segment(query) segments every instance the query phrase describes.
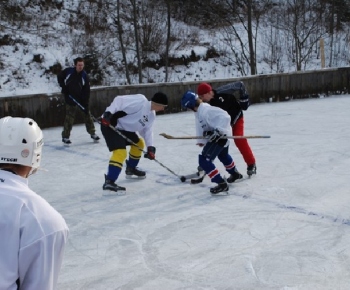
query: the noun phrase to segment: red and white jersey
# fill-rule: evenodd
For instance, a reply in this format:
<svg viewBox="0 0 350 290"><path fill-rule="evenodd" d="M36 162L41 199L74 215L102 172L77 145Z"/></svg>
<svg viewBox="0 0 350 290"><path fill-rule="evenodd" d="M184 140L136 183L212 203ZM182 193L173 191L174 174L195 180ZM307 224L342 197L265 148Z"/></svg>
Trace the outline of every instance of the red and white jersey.
<svg viewBox="0 0 350 290"><path fill-rule="evenodd" d="M231 117L227 112L220 108L212 106L206 103L201 103L195 113L196 123L196 132L197 136L203 136L203 132L208 131L213 131L217 129L222 133L226 134L228 136L232 136L232 130L230 125ZM196 144L207 144L207 139L198 139ZM230 143L227 141L226 146Z"/></svg>
<svg viewBox="0 0 350 290"><path fill-rule="evenodd" d="M140 94L136 94L134 95L127 95L119 96L115 97L112 103L105 109L113 114L119 111L124 111L127 115L118 119L118 122L116 128L119 129L132 132L138 132L144 139L147 146L153 146L153 133L152 128L156 115L155 111L151 109L151 101L148 101L144 95Z"/></svg>
<svg viewBox="0 0 350 290"><path fill-rule="evenodd" d="M68 228L64 219L48 202L31 190L28 186L28 179L19 176L8 171L0 170L0 289L14 290L18 288L15 281L19 279L21 290L36 290L43 289L48 290L55 289L62 262L65 246L68 234Z"/></svg>

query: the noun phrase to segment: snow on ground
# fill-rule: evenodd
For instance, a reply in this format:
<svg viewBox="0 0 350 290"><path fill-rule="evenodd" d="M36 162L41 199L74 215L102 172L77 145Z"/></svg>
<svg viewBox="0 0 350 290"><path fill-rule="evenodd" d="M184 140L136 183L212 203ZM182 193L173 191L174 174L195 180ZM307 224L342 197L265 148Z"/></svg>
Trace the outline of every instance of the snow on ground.
<svg viewBox="0 0 350 290"><path fill-rule="evenodd" d="M350 116L347 109L350 105L350 95L342 95L328 98L252 105L245 114L245 135L270 135L271 139L251 139L249 142L257 158L257 175L250 179L246 178L246 166L233 143L230 148L239 170L245 175L245 179L231 185L228 196L211 196L209 192L210 182L207 177L202 184L181 183L179 179L155 162L142 158L139 167L147 171L147 179L134 181L126 180L123 172L117 183L127 188L126 194L103 196L102 186L110 155L103 139L98 143L92 142L83 125L74 126L71 137L73 144L69 147L62 146L60 128L44 129L45 142L42 166L46 169L31 177L30 186L49 201L65 218L70 228L70 234L58 286L58 290L115 289L169 290L188 289L280 289L287 290L350 289L350 173L349 132ZM197 166L197 157L200 151L193 140L168 140L158 135L163 132L173 135L194 135L194 117L192 111L157 116L154 131L157 160L179 175L193 173ZM224 173L222 165L216 161L218 168Z"/></svg>

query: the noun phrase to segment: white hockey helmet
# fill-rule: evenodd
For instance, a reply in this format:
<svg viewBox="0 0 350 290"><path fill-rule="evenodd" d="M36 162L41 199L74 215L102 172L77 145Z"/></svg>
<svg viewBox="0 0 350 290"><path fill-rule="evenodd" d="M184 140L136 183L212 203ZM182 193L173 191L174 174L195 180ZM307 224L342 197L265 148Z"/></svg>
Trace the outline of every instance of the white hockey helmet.
<svg viewBox="0 0 350 290"><path fill-rule="evenodd" d="M43 144L43 135L42 131L36 122L29 118L22 118L8 116L0 119L0 163L13 164L17 164L32 167L31 174L40 166Z"/></svg>

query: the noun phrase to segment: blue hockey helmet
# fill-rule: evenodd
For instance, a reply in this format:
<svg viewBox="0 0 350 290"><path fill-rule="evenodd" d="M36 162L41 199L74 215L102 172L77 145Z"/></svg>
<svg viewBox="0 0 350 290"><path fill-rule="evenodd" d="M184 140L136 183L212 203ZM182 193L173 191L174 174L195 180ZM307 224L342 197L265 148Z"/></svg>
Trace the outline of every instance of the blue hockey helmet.
<svg viewBox="0 0 350 290"><path fill-rule="evenodd" d="M194 109L196 105L196 100L198 99L198 95L194 93L195 92L188 90L183 96L181 100L181 105L183 108L190 109Z"/></svg>

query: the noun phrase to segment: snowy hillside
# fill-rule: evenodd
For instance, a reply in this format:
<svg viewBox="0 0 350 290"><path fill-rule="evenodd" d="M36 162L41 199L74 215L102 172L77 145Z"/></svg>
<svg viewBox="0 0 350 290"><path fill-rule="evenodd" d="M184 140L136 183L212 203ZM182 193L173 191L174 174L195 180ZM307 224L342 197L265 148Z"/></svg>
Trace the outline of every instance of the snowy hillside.
<svg viewBox="0 0 350 290"><path fill-rule="evenodd" d="M102 75L102 85L109 86L127 84L118 40L116 35L109 35L96 29L92 34L82 28L77 11L86 10L85 15L94 10L77 0L63 1L50 1L57 6L30 5L28 1L19 1L26 3L25 10L30 12L32 19L18 23L0 18L0 97L26 94L47 93L59 92L59 88L56 79L57 70L72 65L75 56L95 55ZM183 59L183 63L176 63L169 68L168 75L169 82L188 81L196 81L237 77L243 76L241 71L232 64L232 52L226 47L224 32L219 30L207 30L199 27L189 26L177 21L173 21L173 28L177 33L177 37L182 37L171 47L170 54L175 59ZM257 74L266 74L275 73L276 69L266 61L269 48L267 34L270 29L269 23L267 19L259 27L257 43ZM144 82L155 83L165 82L165 67L147 67L142 70ZM286 50L282 50L278 72L292 72L296 70L294 62L286 57ZM311 70L321 68L318 49L311 54L312 58L304 69ZM338 46L339 53L346 51L346 47L342 44L347 39L340 34L334 41ZM130 76L132 84L138 84L138 75L135 73ZM347 61L339 60L333 65L339 67L348 65ZM156 59L157 55L147 54L149 60ZM210 55L211 49L215 52L220 52L220 56ZM129 55L130 62L135 61L135 55ZM326 44L330 41L325 37L326 51L330 51ZM193 55L199 61L190 60ZM87 66L86 70L92 69Z"/></svg>

